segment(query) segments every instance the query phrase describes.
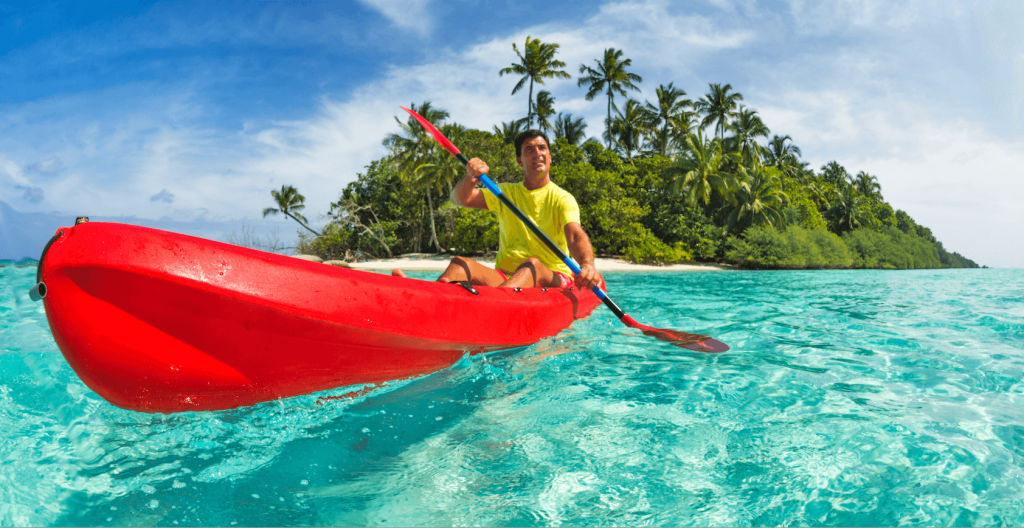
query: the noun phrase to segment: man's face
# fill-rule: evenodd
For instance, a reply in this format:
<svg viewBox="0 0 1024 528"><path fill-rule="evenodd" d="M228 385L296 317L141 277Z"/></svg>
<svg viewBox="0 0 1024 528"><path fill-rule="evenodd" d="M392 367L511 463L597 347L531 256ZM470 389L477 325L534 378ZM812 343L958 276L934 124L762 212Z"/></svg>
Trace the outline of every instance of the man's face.
<svg viewBox="0 0 1024 528"><path fill-rule="evenodd" d="M521 156L517 158L517 162L524 170L529 175L545 174L549 171L550 167L551 158L547 143L544 138L539 136L525 140L521 147Z"/></svg>

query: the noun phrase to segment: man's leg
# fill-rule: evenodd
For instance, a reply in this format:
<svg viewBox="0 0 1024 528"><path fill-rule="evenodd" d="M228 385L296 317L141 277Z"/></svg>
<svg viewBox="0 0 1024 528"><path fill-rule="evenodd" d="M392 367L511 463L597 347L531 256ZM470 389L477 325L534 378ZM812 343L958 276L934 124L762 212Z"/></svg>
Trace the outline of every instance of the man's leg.
<svg viewBox="0 0 1024 528"><path fill-rule="evenodd" d="M500 284L501 287L519 287L523 288L536 287L561 287L561 279L554 272L549 269L537 258L531 257L522 263L511 276L507 280Z"/></svg>
<svg viewBox="0 0 1024 528"><path fill-rule="evenodd" d="M479 263L471 258L465 257L454 257L448 267L438 279L438 282L444 282L467 281L474 285L489 286L498 286L503 282L504 278L502 274L494 269Z"/></svg>

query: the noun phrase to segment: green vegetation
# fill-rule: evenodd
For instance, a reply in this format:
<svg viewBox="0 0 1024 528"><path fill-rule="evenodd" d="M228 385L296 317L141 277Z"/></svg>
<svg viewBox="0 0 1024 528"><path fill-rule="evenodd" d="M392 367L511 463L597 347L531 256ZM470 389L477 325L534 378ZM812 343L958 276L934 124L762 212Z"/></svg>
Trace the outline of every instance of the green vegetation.
<svg viewBox="0 0 1024 528"><path fill-rule="evenodd" d="M570 78L555 57L560 46L528 37L522 51L513 44L518 61L498 73L522 75L512 94L529 85L527 116L494 126L491 132L470 129L448 121L448 113L426 102L413 108L440 128L464 153L488 161L494 181L521 181L512 143L517 133L534 125L552 134L552 180L575 196L581 208L581 220L598 254L623 256L634 262L728 261L744 267L767 269L841 268L911 269L978 266L971 259L946 251L929 230L884 200L878 178L862 171L854 176L835 160L816 171L800 160L802 153L789 135L773 135L756 110L742 106L743 96L727 84L710 84L707 94L693 102L672 83L656 88L656 102L629 98L626 90L639 91L642 78L628 71L631 62L621 50L608 48L595 67L580 64L577 85L586 88L586 99L607 96L604 144L586 136L585 120L556 112L554 98L546 90L533 95L533 83ZM496 251L498 243L497 221L492 213L453 206L448 197L465 170L412 119L396 119L401 130L383 139L390 151L344 188L328 215L329 223L322 234L303 238L298 249L328 259L360 259L427 251L474 255ZM305 199L289 185L273 193L279 207L264 211L286 213L309 229L298 211ZM627 99L616 105L616 95Z"/></svg>

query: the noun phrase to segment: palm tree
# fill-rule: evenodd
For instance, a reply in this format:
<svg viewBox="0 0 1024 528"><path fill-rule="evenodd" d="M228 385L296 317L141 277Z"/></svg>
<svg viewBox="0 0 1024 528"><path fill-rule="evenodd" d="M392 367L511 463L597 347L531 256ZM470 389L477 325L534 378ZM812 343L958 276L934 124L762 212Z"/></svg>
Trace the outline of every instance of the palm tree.
<svg viewBox="0 0 1024 528"><path fill-rule="evenodd" d="M863 171L860 171L853 180L854 185L862 195L871 200L882 200L881 188L877 178Z"/></svg>
<svg viewBox="0 0 1024 528"><path fill-rule="evenodd" d="M401 169L412 169L422 163L422 158L429 155L436 142L428 132L410 115L404 123L396 115L395 119L406 135L389 133L383 141L383 145L389 148L398 161ZM449 115L447 111L433 108L428 100L418 107L413 103L410 108L438 127Z"/></svg>
<svg viewBox="0 0 1024 528"><path fill-rule="evenodd" d="M710 90L705 96L694 104L695 108L706 116L700 126L705 127L716 122L716 137L723 138L729 119L736 116L739 103L744 98L739 92L729 93L732 88L730 84L723 85L711 83L709 84Z"/></svg>
<svg viewBox="0 0 1024 528"><path fill-rule="evenodd" d="M382 143L391 150L397 161L403 179L412 179L415 186L423 188L425 191L431 227L431 241L439 252L443 252L437 238L432 201L432 188L439 178L437 174L444 173L445 169L440 167L451 157L444 151L445 156L440 156L438 152L440 148L432 136L410 115L405 123L395 118L401 128L405 131L406 135L388 134ZM448 117L448 113L441 109L433 109L429 102L424 102L418 109L414 103L410 107L430 122L444 130L440 123Z"/></svg>
<svg viewBox="0 0 1024 528"><path fill-rule="evenodd" d="M827 211L831 206L831 205L828 199L828 194L816 180L817 179L807 178L803 184L808 196L815 205L820 211Z"/></svg>
<svg viewBox="0 0 1024 528"><path fill-rule="evenodd" d="M781 188L781 183L779 179L780 172L776 168L758 166L751 169L741 167L740 170L746 174L745 183L739 186L737 193L737 206L728 216L726 222L729 228L737 232L741 232L749 226L766 225L778 226L784 221L783 210L788 198Z"/></svg>
<svg viewBox="0 0 1024 528"><path fill-rule="evenodd" d="M493 130L494 134L500 138L504 144L510 145L514 144L515 138L526 129L525 126L527 121L524 117L523 119L513 121L508 123L502 122L500 128L498 125L494 125Z"/></svg>
<svg viewBox="0 0 1024 528"><path fill-rule="evenodd" d="M632 162L634 153L639 153L643 145L643 136L649 122L648 116L640 102L634 99L629 99L626 104L624 112L618 112L605 133L605 139L614 144L619 152L624 154L628 161Z"/></svg>
<svg viewBox="0 0 1024 528"><path fill-rule="evenodd" d="M547 90L538 92L536 103L534 107L538 122L538 129L545 132L551 131L553 127L548 118L554 115L554 98Z"/></svg>
<svg viewBox="0 0 1024 528"><path fill-rule="evenodd" d="M741 107L736 118L728 127L735 133L730 139L734 149L739 153L744 160L751 164L755 161L759 161L761 147L755 141L755 137L767 137L770 132L768 128L763 122L757 111Z"/></svg>
<svg viewBox="0 0 1024 528"><path fill-rule="evenodd" d="M802 172L802 167L798 159L801 154L801 150L796 146L792 144L792 138L788 135L782 136L774 135L769 142L765 155L765 164L777 168L783 173L792 176ZM790 141L790 144L786 145L786 141Z"/></svg>
<svg viewBox="0 0 1024 528"><path fill-rule="evenodd" d="M299 211L305 208L304 204L305 198L303 195L299 194L295 187L290 185L282 185L281 191L271 190L271 194L277 204L276 208L272 207L263 209L263 217L276 214L281 213L297 222L303 227L319 237L320 233L312 229L307 225L308 221Z"/></svg>
<svg viewBox="0 0 1024 528"><path fill-rule="evenodd" d="M603 60L595 60L597 69L582 64L578 70L582 76L578 80L578 86L588 86L587 101L592 100L603 91L607 93L608 100L607 105L606 130L611 126L613 109L617 110L613 100L615 92L626 98L626 89L640 91L636 84L642 82L642 78L638 75L625 71L631 64L631 59L620 60L623 54L621 50L609 48L605 50ZM611 148L610 137L606 147Z"/></svg>
<svg viewBox="0 0 1024 528"><path fill-rule="evenodd" d="M823 179L828 182L831 183L838 189L845 186L849 183L849 175L845 168L836 161L831 161L820 168Z"/></svg>
<svg viewBox="0 0 1024 528"><path fill-rule="evenodd" d="M663 156L667 155L672 142L671 130L673 126L692 104L692 102L685 98L686 91L675 88L671 82L668 86L660 85L656 90L658 102L656 106L648 101L645 107L650 116L650 126L658 130L653 136L651 142L657 153Z"/></svg>
<svg viewBox="0 0 1024 528"><path fill-rule="evenodd" d="M512 96L523 88L527 80L529 81L528 110L527 120L529 129L532 125L534 113L533 100L533 88L535 82L543 85L546 78L558 78L567 79L572 78L566 71L557 69L565 67L566 63L553 59L559 47L558 43L543 43L538 39L532 39L527 36L522 54L513 42L513 49L519 57L520 61L500 70L498 75L514 74L523 76L512 90Z"/></svg>
<svg viewBox="0 0 1024 528"><path fill-rule="evenodd" d="M555 138L564 138L569 144L578 146L586 140L585 130L587 126L583 117L573 119L571 114L565 114L559 113L554 125Z"/></svg>
<svg viewBox="0 0 1024 528"><path fill-rule="evenodd" d="M825 216L830 222L832 231L839 234L852 230L870 221L867 200L852 185L845 185L833 200Z"/></svg>
<svg viewBox="0 0 1024 528"><path fill-rule="evenodd" d="M731 157L724 152L718 139L707 139L699 129L696 134L690 135L687 139L688 148L684 157L663 172L665 178L669 181L668 188L671 192L684 192L689 205L694 208L700 202L707 208L714 193L730 198L732 190L739 186L736 176L721 169Z"/></svg>
<svg viewBox="0 0 1024 528"><path fill-rule="evenodd" d="M464 171L462 164L453 156L435 143L428 156L421 158L422 163L415 168L409 180L413 188L421 188L425 190L430 214L431 234L431 241L439 253L446 252L440 244L437 236L432 201L432 189L446 184L450 195L453 189L453 181L457 180ZM455 144L462 143L459 138L467 131L462 125L454 124L450 124L440 127L440 131ZM406 177L405 172L402 177Z"/></svg>
<svg viewBox="0 0 1024 528"><path fill-rule="evenodd" d="M696 112L684 111L677 115L670 118L670 131L669 148L673 148L681 151L688 148L688 139L697 125L696 120L699 116Z"/></svg>

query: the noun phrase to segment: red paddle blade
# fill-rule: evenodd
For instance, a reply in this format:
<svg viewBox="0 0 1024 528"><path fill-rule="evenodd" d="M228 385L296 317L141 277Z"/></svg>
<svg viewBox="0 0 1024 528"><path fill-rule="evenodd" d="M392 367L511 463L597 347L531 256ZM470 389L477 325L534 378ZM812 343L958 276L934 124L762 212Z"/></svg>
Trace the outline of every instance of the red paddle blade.
<svg viewBox="0 0 1024 528"><path fill-rule="evenodd" d="M460 152L443 134L428 121L416 112L410 109L399 106L404 110L414 117L435 139L435 140L453 156L457 156Z"/></svg>
<svg viewBox="0 0 1024 528"><path fill-rule="evenodd" d="M699 352L714 353L724 352L730 349L727 344L705 335L689 333L666 329L661 329L641 324L636 321L627 314L621 320L630 327L640 329L645 335L653 337L680 347Z"/></svg>

